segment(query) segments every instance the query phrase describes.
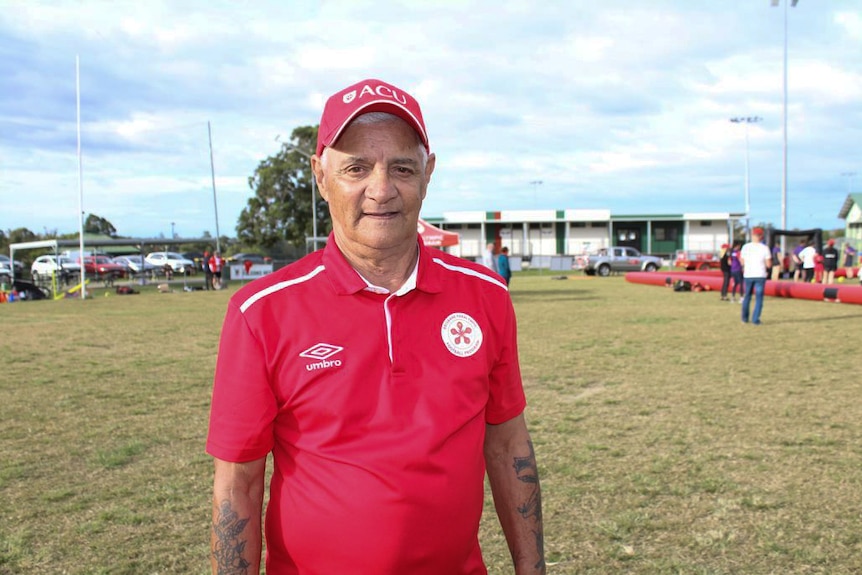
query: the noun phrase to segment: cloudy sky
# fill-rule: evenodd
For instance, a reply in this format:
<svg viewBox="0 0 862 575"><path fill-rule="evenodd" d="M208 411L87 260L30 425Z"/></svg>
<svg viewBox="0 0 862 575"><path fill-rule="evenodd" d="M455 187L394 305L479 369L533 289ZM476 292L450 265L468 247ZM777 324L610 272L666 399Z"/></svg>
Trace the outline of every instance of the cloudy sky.
<svg viewBox="0 0 862 575"><path fill-rule="evenodd" d="M176 235L190 237L216 232L207 131L211 124L220 232L233 237L238 216L252 194L246 182L260 161L275 152L296 126L316 125L327 95L368 76L384 79L414 93L422 105L438 166L422 214L428 217L459 210L606 208L617 214L658 214L692 212L740 212L745 210L746 125L730 123L732 117L762 117L748 128L751 220L782 222L784 2L773 8L768 0L549 0L545 2L432 0L202 1L0 0L0 230L26 227L37 233L77 231L79 193L76 145L76 58L79 54L84 211L109 219L122 235ZM842 227L837 214L848 191L862 192L862 2L858 0L802 0L788 12L788 227Z"/></svg>

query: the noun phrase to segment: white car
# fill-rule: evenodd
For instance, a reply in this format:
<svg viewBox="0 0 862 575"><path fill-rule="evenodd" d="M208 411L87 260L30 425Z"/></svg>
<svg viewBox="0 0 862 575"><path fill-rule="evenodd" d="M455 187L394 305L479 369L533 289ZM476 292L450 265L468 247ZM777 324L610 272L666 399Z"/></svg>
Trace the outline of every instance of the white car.
<svg viewBox="0 0 862 575"><path fill-rule="evenodd" d="M34 280L45 279L50 279L53 275L64 276L68 278L79 275L81 270L80 264L70 258L62 256L44 255L36 258L31 266L31 274Z"/></svg>
<svg viewBox="0 0 862 575"><path fill-rule="evenodd" d="M157 270L163 270L165 265L169 265L175 273L183 274L186 273L190 274L195 272L195 263L191 260L184 258L180 254L173 252L152 252L146 256L145 261L153 265Z"/></svg>

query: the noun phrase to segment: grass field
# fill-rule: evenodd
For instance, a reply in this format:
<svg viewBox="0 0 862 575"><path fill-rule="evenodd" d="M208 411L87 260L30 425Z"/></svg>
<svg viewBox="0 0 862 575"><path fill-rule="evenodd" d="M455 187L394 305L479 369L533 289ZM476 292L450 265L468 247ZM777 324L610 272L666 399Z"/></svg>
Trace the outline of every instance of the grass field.
<svg viewBox="0 0 862 575"><path fill-rule="evenodd" d="M761 327L741 325L738 304L720 302L716 293L676 293L669 289L628 284L621 278L556 280L549 275L515 276L512 293L519 320L522 369L530 403L527 414L539 461L543 489L546 551L551 574L849 574L862 572L862 420L859 336L860 306L767 298ZM0 307L0 574L207 574L211 463L203 451L211 381L221 320L230 291L97 296L92 301L25 302ZM491 574L509 573L506 549L488 499L481 537Z"/></svg>

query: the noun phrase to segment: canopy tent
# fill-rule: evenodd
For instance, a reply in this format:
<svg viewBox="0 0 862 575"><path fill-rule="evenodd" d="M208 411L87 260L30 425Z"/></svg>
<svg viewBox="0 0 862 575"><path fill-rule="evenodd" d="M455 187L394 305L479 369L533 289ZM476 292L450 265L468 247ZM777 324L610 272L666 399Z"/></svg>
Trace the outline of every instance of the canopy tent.
<svg viewBox="0 0 862 575"><path fill-rule="evenodd" d="M418 221L418 232L421 236L423 241L427 246L439 248L453 246L459 244L459 234L440 229L426 222L420 218Z"/></svg>

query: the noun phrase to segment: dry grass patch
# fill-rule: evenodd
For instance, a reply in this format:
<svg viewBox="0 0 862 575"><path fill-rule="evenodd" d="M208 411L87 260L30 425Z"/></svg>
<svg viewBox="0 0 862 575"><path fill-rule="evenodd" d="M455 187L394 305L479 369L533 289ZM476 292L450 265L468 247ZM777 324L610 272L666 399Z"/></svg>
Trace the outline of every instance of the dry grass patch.
<svg viewBox="0 0 862 575"><path fill-rule="evenodd" d="M862 307L767 298L762 327L740 325L738 305L718 301L717 294L676 293L668 289L627 284L621 278L554 280L547 276L515 277L512 295L518 315L523 373L530 403L528 416L542 473L549 573L846 574L862 572L862 504L860 500L862 432L855 329ZM33 302L0 306L3 333L0 344L0 574L138 574L207 573L211 463L203 452L218 334L229 292L155 294L105 297L87 301ZM481 539L491 573L507 573L508 554L488 498Z"/></svg>

